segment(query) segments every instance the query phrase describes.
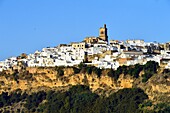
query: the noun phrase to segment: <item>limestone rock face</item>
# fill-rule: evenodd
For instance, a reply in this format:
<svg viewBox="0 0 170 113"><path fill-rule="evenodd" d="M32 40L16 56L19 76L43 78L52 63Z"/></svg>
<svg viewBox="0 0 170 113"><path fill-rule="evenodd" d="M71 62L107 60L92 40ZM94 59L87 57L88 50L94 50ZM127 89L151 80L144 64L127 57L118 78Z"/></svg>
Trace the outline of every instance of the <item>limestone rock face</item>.
<svg viewBox="0 0 170 113"><path fill-rule="evenodd" d="M157 102L170 102L170 82L169 80L170 76L169 74L165 75L161 74L156 74L158 75L155 75L151 78L149 80L146 84L139 84L137 85L145 91L145 93L149 94L148 95L150 100Z"/></svg>
<svg viewBox="0 0 170 113"><path fill-rule="evenodd" d="M10 92L20 89L23 91L29 91L29 92L37 90L41 87L52 89L56 89L62 87L68 87L72 85L77 85L81 84L84 85L88 85L92 91L95 91L99 89L106 90L113 90L117 91L118 89L127 88L132 88L133 84L133 79L129 78L121 78L119 82L116 81L112 78L106 75L105 76L101 75L101 77L96 77L98 76L93 73L91 74L86 74L82 73L74 74L74 72L73 68L64 68L64 75L62 76L58 76L56 71L53 69L47 68L43 69L39 68L27 68L26 71L28 71L28 75L24 75L27 76L31 73L32 77L28 79L20 79L14 80L9 77L13 75L4 76L0 76L0 82L4 82L3 83L0 88L0 93L5 92Z"/></svg>
<svg viewBox="0 0 170 113"><path fill-rule="evenodd" d="M6 75L1 73L0 78L0 93L5 92L11 92L19 89L22 91L28 92L29 93L41 90L46 90L50 89L57 90L67 90L70 86L75 85L88 85L92 91L97 93L99 94L103 94L107 96L112 93L118 91L119 89L128 88L138 87L144 90L147 95L148 95L150 100L157 101L161 101L159 102L166 101L164 102L170 101L170 75L164 75L158 74L151 77L148 82L144 83L141 82L141 78L136 79L129 75L123 75L123 74L119 76L118 80L114 80L114 78L110 77L106 74L108 72L105 70L103 71L101 76L99 77L95 74L94 73L90 74L82 73L75 74L73 68L69 67L70 68L64 68L63 70L65 75L59 76L57 71L53 68L26 68L24 72L20 71L17 79L15 79L14 73L10 71L11 72L6 72Z"/></svg>

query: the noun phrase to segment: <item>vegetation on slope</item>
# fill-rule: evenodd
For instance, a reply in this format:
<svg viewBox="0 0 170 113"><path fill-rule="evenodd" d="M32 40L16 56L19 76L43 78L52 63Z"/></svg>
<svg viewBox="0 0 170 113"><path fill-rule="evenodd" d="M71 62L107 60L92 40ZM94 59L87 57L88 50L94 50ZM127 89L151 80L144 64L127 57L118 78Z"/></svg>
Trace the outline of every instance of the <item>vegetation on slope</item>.
<svg viewBox="0 0 170 113"><path fill-rule="evenodd" d="M77 85L70 88L68 91L64 92L60 92L50 91L46 92L42 91L35 93L33 93L30 95L23 93L19 92L15 92L11 94L5 93L0 94L0 99L1 107L10 106L15 103L22 101L26 102L23 104L25 108L23 112L29 112L50 113L111 113L115 112L126 113L138 113L142 110L139 109L139 104L140 104L145 101L144 100L148 98L146 94L140 89L138 88L128 89L124 89L120 90L116 93L113 94L108 97L100 97L100 96L96 94L91 92L88 86L81 85ZM20 112L20 109L16 110Z"/></svg>
<svg viewBox="0 0 170 113"><path fill-rule="evenodd" d="M127 113L153 112L169 112L170 110L169 103L152 103L152 101L146 100L148 97L144 92L144 91L138 88L127 89L127 88L120 90L117 92L112 94L108 97L103 97L96 94L91 91L88 86L76 85L78 86L73 86L70 90L63 92L57 92L53 90L47 91L40 91L28 94L24 93L20 90L17 90L11 93L3 92L0 96L0 112L4 111L8 111L10 107L12 107L11 111L20 112L18 111L28 112L53 113L57 112L62 113L73 113L78 112L83 113L110 113L114 112ZM122 66L115 70L110 69L108 70L100 69L93 66L88 66L82 63L77 67L61 67L49 68L57 72L56 77L65 77L65 68L69 68L73 69L73 76L80 73L87 74L92 75L90 74L97 75L98 78L100 78L103 76L111 76L116 82L122 73L125 76L129 75L134 78L140 80L144 83L148 83L147 81L154 75L155 76L159 67L157 62L149 61L146 65L141 65L137 64L133 66ZM11 74L5 72L1 72L0 76L5 76L9 80L13 80L17 82L20 80L34 81L34 76L41 74L43 77L42 73L33 73L29 73L29 71L22 69L24 70L14 70L12 74ZM165 79L168 79L170 71L165 69L163 72ZM0 81L0 85L4 85L4 81ZM39 67L39 69L45 69L48 67ZM14 105L18 106L17 109Z"/></svg>
<svg viewBox="0 0 170 113"><path fill-rule="evenodd" d="M142 82L147 82L148 79L152 77L156 72L157 74L157 70L159 67L158 63L153 61L148 61L145 65L141 65L137 64L133 66L120 66L117 70L109 69L107 75L117 80L121 74L128 75L130 75L135 78L139 78L139 75L141 71L144 71L144 74L142 76ZM82 73L87 74L94 74L98 76L99 77L101 77L104 70L105 69L101 69L94 66L88 66L85 64L81 63L77 66L79 67L66 67L60 66L62 67L55 67L50 69L54 69L57 73L57 76L64 76L64 68L73 68L74 72L74 74ZM23 69L19 71L18 70L14 70L12 75L6 74L5 72L1 72L0 75L1 76L10 77L10 79L12 79L16 81L18 81L18 79L21 79L32 80L32 77L36 75L36 73L32 74L30 73L26 70ZM40 69L46 69L46 67L37 67ZM49 68L51 67L47 67Z"/></svg>
<svg viewBox="0 0 170 113"><path fill-rule="evenodd" d="M157 74L157 70L159 66L157 62L152 61L148 61L145 65L141 65L137 64L133 66L121 66L116 70L115 71L111 69L108 73L108 76L112 77L116 80L118 79L121 74L128 75L130 75L135 78L139 78L139 75L141 71L144 71L144 74L142 76L142 82L147 82L149 78L151 78L156 72Z"/></svg>

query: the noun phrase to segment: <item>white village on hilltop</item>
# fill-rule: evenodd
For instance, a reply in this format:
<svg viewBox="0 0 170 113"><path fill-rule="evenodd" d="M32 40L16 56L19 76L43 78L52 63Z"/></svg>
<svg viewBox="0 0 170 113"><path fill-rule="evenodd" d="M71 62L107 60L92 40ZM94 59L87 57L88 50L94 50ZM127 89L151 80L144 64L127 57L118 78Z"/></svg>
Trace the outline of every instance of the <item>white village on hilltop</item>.
<svg viewBox="0 0 170 113"><path fill-rule="evenodd" d="M75 66L81 64L79 63L84 63L88 65L96 66L96 67L105 69L110 68L115 69L115 70L120 66L126 65L126 66L138 64L144 65L143 64L147 63L147 61L153 61L158 62L161 67L165 68L170 69L170 43L144 42L144 40L125 40L127 41L112 40L108 41L107 28L105 23L104 27L99 28L99 36L97 37L91 36L93 37L86 37L83 41L79 42L73 42L69 44L61 44L56 47L53 47L43 48L42 51L35 51L35 53L29 55L25 54L24 53L17 57L12 57L0 62L0 71L16 68L21 64L23 65L23 64L28 67L45 67L66 66Z"/></svg>

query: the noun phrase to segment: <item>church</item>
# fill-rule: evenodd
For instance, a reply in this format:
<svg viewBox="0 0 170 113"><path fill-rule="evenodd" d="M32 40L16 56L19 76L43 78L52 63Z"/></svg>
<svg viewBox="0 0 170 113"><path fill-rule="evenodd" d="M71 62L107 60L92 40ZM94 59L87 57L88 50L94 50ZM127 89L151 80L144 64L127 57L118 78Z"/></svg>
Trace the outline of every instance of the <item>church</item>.
<svg viewBox="0 0 170 113"><path fill-rule="evenodd" d="M99 30L99 36L97 37L86 37L84 40L85 43L89 43L93 44L98 43L108 43L108 39L107 30L106 24L105 23L103 28L102 26Z"/></svg>
<svg viewBox="0 0 170 113"><path fill-rule="evenodd" d="M105 44L103 45L108 44L108 41L107 28L105 23L103 28L102 26L99 30L99 36L97 37L91 36L93 37L87 37L81 42L72 42L71 45L74 49L81 49L85 50L88 46L86 45L100 44Z"/></svg>

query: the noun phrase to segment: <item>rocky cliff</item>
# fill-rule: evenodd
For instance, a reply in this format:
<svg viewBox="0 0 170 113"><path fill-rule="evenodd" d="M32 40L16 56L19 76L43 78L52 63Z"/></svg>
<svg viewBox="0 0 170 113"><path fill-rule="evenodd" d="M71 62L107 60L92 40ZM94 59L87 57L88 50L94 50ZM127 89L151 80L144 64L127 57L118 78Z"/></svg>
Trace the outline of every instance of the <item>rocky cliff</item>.
<svg viewBox="0 0 170 113"><path fill-rule="evenodd" d="M42 90L67 90L70 86L82 84L83 85L88 85L92 91L98 93L98 94L107 96L114 92L118 91L120 89L126 88L139 87L144 90L146 94L148 94L150 100L157 102L168 102L170 99L170 74L168 73L164 74L162 73L158 73L151 77L148 81L143 83L141 79L141 73L144 73L142 72L140 73L140 77L136 78L133 77L127 74L128 75L121 74L116 80L112 77L108 76L108 71L110 70L102 70L101 75L99 76L95 73L93 72L90 74L82 72L76 73L75 74L75 69L71 67L59 69L51 68L28 68L17 70L12 70L1 72L0 79L0 93L5 92L12 92L16 90L21 90L21 91L30 93ZM61 72L56 70L62 70L63 72L64 73L60 74Z"/></svg>

